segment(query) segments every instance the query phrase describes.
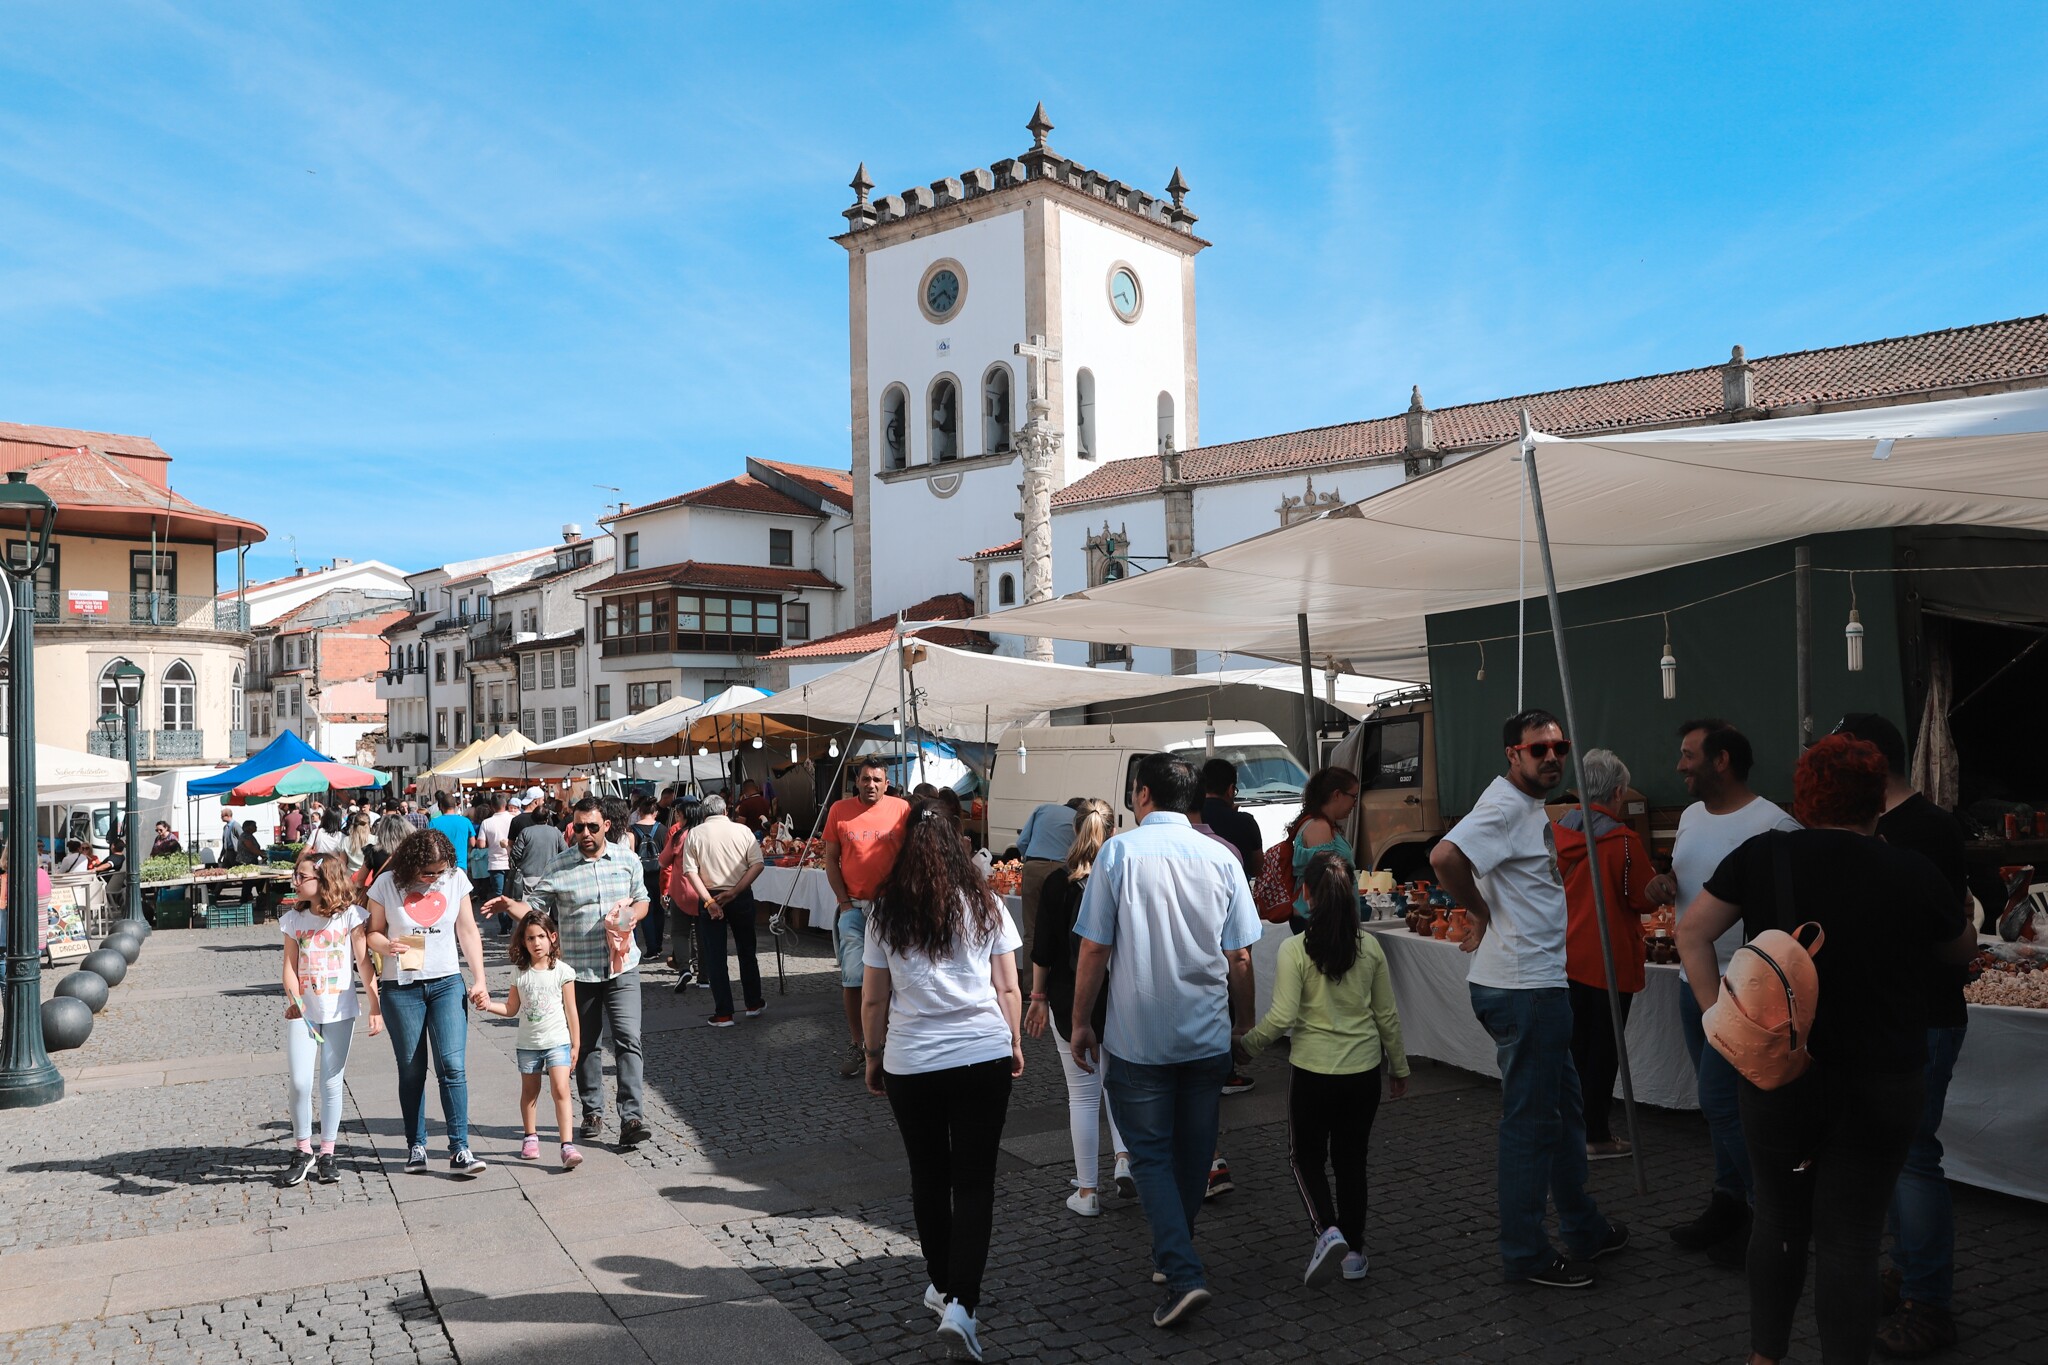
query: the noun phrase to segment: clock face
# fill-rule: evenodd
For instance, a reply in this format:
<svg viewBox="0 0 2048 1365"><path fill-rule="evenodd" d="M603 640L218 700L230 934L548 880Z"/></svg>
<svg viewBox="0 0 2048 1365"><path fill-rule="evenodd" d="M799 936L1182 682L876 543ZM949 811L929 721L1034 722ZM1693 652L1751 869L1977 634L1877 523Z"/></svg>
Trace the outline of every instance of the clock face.
<svg viewBox="0 0 2048 1365"><path fill-rule="evenodd" d="M1109 276L1109 304L1126 323L1138 316L1138 277L1131 273L1131 267L1119 265Z"/></svg>
<svg viewBox="0 0 2048 1365"><path fill-rule="evenodd" d="M950 314L959 301L961 290L960 278L951 268L938 270L930 276L925 287L925 304L928 311L940 318Z"/></svg>

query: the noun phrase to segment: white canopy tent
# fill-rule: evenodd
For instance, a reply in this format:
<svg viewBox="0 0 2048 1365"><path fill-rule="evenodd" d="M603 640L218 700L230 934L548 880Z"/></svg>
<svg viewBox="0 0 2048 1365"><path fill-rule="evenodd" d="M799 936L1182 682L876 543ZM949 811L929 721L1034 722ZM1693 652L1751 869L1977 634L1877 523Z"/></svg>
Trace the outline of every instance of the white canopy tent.
<svg viewBox="0 0 2048 1365"><path fill-rule="evenodd" d="M637 723L650 723L666 717L683 713L702 704L698 699L679 695L637 714L599 722L556 740L537 744L520 755L528 761L582 765L618 756L619 750L612 742L614 735Z"/></svg>
<svg viewBox="0 0 2048 1365"><path fill-rule="evenodd" d="M761 719L745 720L746 716L760 717L761 712L747 709L770 695L750 686L736 685L707 700L683 705L678 698L646 711L597 726L555 742L527 750L525 760L582 765L625 758L681 757L694 755L699 747L715 753L733 749L757 737L776 738L792 734L790 727Z"/></svg>
<svg viewBox="0 0 2048 1365"><path fill-rule="evenodd" d="M76 805L125 800L128 776L127 762L36 743L36 802L39 806ZM160 794L157 784L145 779L138 780L138 799L153 800ZM0 774L7 770L9 740L0 737ZM11 792L0 783L0 808L11 806Z"/></svg>
<svg viewBox="0 0 2048 1365"><path fill-rule="evenodd" d="M2048 531L2048 389L1859 411L1608 436L1563 438L1534 433L1559 591L1569 591L1815 534L1861 529L1963 524ZM1102 587L976 619L969 625L1010 634L1299 658L1298 615L1306 617L1312 658L1336 657L1358 673L1425 680L1424 616L1541 595L1543 580L1533 521L1526 518L1519 442L1497 448L1317 518Z"/></svg>

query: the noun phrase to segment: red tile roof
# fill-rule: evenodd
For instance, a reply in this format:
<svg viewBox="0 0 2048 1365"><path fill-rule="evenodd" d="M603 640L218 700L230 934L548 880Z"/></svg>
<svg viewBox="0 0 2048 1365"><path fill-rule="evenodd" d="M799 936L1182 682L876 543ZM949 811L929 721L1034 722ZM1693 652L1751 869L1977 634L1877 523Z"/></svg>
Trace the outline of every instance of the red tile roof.
<svg viewBox="0 0 2048 1365"><path fill-rule="evenodd" d="M602 524L610 524L624 518L676 506L701 506L732 510L790 516L818 517L822 514L751 476L743 475L683 494L636 506L600 519Z"/></svg>
<svg viewBox="0 0 2048 1365"><path fill-rule="evenodd" d="M163 478L164 470L151 464L139 471L117 456L154 459L167 466L169 459L148 440L0 424L0 470L20 470L61 507L60 528L93 535L142 517L168 523L175 538L210 536L221 549L264 540L264 530L253 522L204 508L170 489ZM87 444L55 446L41 439L46 436L109 440L156 453L147 456L137 449L110 452Z"/></svg>
<svg viewBox="0 0 2048 1365"><path fill-rule="evenodd" d="M836 590L841 586L814 570L688 561L617 573L577 590L580 595L612 593L661 584L685 587L778 590L805 588Z"/></svg>
<svg viewBox="0 0 2048 1365"><path fill-rule="evenodd" d="M0 423L0 445L29 445L60 448L85 447L112 455L133 457L168 462L170 458L151 438L100 432L11 423Z"/></svg>
<svg viewBox="0 0 2048 1365"><path fill-rule="evenodd" d="M756 462L798 483L826 501L844 510L851 511L853 499L853 485L850 470L817 467L756 458Z"/></svg>
<svg viewBox="0 0 2048 1365"><path fill-rule="evenodd" d="M886 645L894 631L897 616L891 614L816 640L788 646L760 656L764 660L792 660L862 656ZM905 609L902 616L909 621L963 620L975 615L974 601L963 593L941 594ZM917 632L917 638L953 648L993 650L993 641L985 633L940 627Z"/></svg>
<svg viewBox="0 0 2048 1365"><path fill-rule="evenodd" d="M965 558L970 561L988 560L1016 556L1021 554L1022 537L1014 540L978 551Z"/></svg>
<svg viewBox="0 0 2048 1365"><path fill-rule="evenodd" d="M1755 404L1768 412L1807 405L1882 401L1991 384L2048 380L2048 314L1910 336L1752 359ZM1433 439L1439 452L1483 448L1515 438L1524 407L1539 430L1567 436L1602 430L1699 423L1723 417L1721 378L1724 366L1718 365L1432 410ZM1187 450L1179 455L1180 479L1192 483L1399 456L1405 448L1405 419L1396 415ZM1159 456L1113 460L1053 495L1060 506L1146 494L1158 488L1163 476Z"/></svg>
<svg viewBox="0 0 2048 1365"><path fill-rule="evenodd" d="M387 638L398 636L413 628L433 621L439 616L438 612L430 610L406 615L384 628L380 634Z"/></svg>

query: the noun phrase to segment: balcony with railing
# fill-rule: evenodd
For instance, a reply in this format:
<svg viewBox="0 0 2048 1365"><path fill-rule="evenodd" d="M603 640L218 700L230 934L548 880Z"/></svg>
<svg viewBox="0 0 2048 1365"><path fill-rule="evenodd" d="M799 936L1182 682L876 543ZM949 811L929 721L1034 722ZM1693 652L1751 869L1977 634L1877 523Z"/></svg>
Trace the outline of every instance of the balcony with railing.
<svg viewBox="0 0 2048 1365"><path fill-rule="evenodd" d="M203 760L205 743L204 731L194 730L143 730L138 733L137 762L156 762L195 763ZM118 726L109 731L96 726L87 730L87 753L124 762L127 756L124 734ZM246 734L237 730L231 737L231 752L236 759L246 757ZM233 739L241 739L242 749L232 749Z"/></svg>
<svg viewBox="0 0 2048 1365"><path fill-rule="evenodd" d="M37 591L34 595L38 624L126 629L201 630L241 633L250 631L247 603L208 597L151 592L107 593L87 597L59 591Z"/></svg>
<svg viewBox="0 0 2048 1365"><path fill-rule="evenodd" d="M473 663L489 661L501 657L512 643L513 633L510 622L493 627L489 618L484 618L470 631L469 661Z"/></svg>

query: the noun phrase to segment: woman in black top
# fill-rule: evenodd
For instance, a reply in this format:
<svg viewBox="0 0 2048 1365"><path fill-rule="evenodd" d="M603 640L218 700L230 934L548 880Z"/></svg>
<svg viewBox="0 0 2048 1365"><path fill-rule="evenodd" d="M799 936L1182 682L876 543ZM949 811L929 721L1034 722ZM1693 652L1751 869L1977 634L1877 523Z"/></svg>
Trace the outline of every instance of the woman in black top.
<svg viewBox="0 0 2048 1365"><path fill-rule="evenodd" d="M1111 830L1112 810L1103 800L1089 798L1080 802L1075 815L1075 835L1064 865L1045 878L1031 943L1032 983L1023 1028L1033 1039L1043 1036L1049 1023L1058 1042L1069 1096L1071 1137L1076 1163L1075 1191L1066 1201L1069 1208L1083 1217L1100 1214L1097 1184L1099 1161L1099 1115L1108 1112L1102 1101L1102 1064L1093 1072L1082 1071L1073 1060L1058 1022L1071 1019L1079 940L1073 931L1094 859ZM1111 1116L1110 1127L1118 1192L1126 1198L1135 1198L1128 1155ZM1098 996L1093 1022L1098 1038L1104 1029L1107 991Z"/></svg>
<svg viewBox="0 0 2048 1365"><path fill-rule="evenodd" d="M1747 939L1765 930L1818 922L1826 937L1814 960L1820 985L1808 1044L1813 1064L1800 1079L1770 1092L1738 1080L1743 1130L1755 1174L1755 1209L1747 1258L1751 1303L1751 1363L1774 1365L1788 1349L1791 1321L1803 1288L1809 1239L1816 1259L1816 1314L1824 1365L1868 1361L1879 1311L1877 1255L1887 1207L1921 1111L1926 1019L1923 977L1934 959L1967 961L1974 938L1951 893L1926 859L1888 846L1874 834L1885 796L1886 764L1874 745L1836 734L1806 750L1795 773L1795 813L1807 829L1756 836L1728 855L1680 920L1679 947L1691 987L1703 1011L1716 1003L1720 980L1713 941L1740 919ZM1778 857L1782 839L1786 870L1782 886Z"/></svg>

